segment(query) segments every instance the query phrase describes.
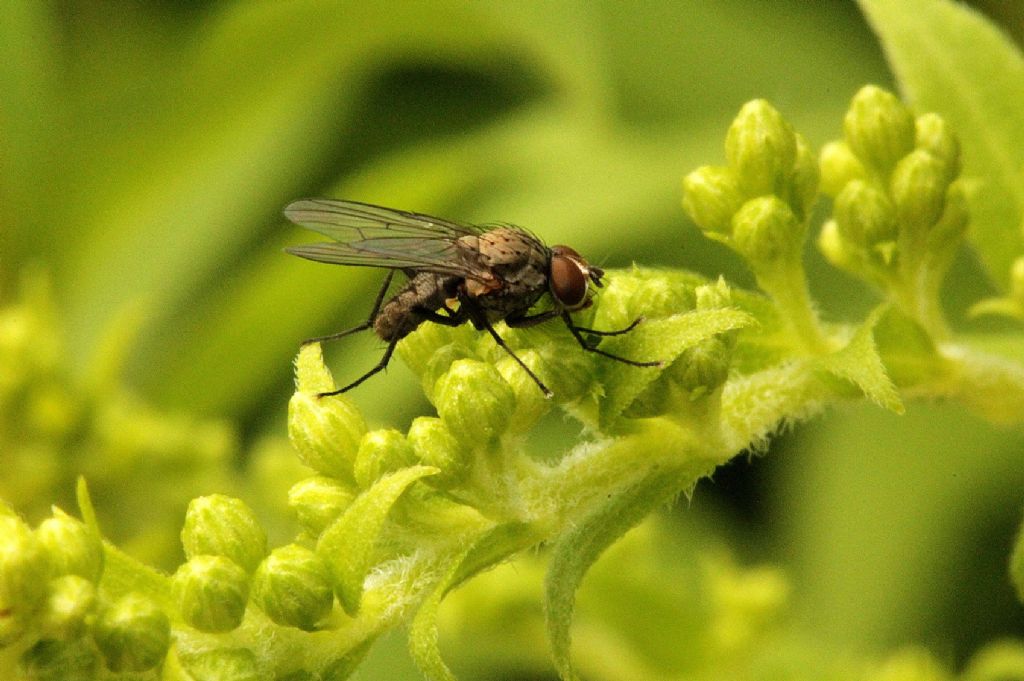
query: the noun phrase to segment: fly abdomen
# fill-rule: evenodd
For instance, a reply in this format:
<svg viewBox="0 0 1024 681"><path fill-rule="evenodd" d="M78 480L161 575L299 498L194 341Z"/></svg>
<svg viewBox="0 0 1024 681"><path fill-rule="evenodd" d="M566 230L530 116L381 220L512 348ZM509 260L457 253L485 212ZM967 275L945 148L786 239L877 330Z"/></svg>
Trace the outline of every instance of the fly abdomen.
<svg viewBox="0 0 1024 681"><path fill-rule="evenodd" d="M410 279L402 289L382 306L373 323L376 334L385 341L393 341L403 338L417 328L427 318L421 311L435 312L443 307L446 300L453 296L449 290L452 278L433 273L421 272Z"/></svg>

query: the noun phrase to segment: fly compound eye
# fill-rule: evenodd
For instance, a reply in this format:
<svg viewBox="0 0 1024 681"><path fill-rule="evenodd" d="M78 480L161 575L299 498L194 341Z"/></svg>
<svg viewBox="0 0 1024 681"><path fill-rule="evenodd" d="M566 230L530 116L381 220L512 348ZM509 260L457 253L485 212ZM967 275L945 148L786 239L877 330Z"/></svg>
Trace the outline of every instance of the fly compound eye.
<svg viewBox="0 0 1024 681"><path fill-rule="evenodd" d="M552 295L559 304L570 310L578 308L586 302L588 287L588 276L583 264L571 256L556 252L552 257L551 261L549 282Z"/></svg>

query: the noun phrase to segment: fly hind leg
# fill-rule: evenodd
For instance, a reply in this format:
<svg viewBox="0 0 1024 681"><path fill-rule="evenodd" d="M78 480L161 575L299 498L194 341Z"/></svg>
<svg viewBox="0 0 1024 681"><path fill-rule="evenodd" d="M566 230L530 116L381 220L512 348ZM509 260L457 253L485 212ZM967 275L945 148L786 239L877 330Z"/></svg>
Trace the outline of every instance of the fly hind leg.
<svg viewBox="0 0 1024 681"><path fill-rule="evenodd" d="M342 394L356 387L368 379L386 368L393 354L399 339L395 338L389 342L384 354L378 364L362 376L354 381L343 387L332 391L322 392L317 394L318 398Z"/></svg>
<svg viewBox="0 0 1024 681"><path fill-rule="evenodd" d="M302 346L314 343L333 341L364 330L371 328L378 315L394 276L394 270L389 270L383 285L378 294L371 312L367 320L363 323L356 326L334 334L307 339L302 342Z"/></svg>
<svg viewBox="0 0 1024 681"><path fill-rule="evenodd" d="M341 388L331 391L318 393L318 398L342 394L356 387L374 375L386 369L398 343L401 337L397 337L390 340L386 349L378 364L356 380ZM460 310L453 311L452 316L446 316L425 308L414 308L413 312L427 321L453 327L461 325L466 319L464 313L460 315ZM387 289L391 275L385 285L374 311L367 323L363 326L348 330L341 335L365 328L372 324L376 316L383 294Z"/></svg>

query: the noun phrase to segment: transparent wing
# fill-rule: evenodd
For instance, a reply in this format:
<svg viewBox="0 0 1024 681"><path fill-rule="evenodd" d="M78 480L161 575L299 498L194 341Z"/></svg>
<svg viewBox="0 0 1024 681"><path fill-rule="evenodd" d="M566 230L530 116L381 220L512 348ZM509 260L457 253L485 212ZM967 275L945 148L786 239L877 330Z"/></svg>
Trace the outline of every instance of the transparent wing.
<svg viewBox="0 0 1024 681"><path fill-rule="evenodd" d="M458 241L463 236L481 234L486 228L445 220L431 216L351 201L319 199L305 199L294 202L285 208L284 214L291 221L332 238L335 242L311 244L285 249L290 253L323 263L402 269L414 268L420 270L478 279L482 278L475 250Z"/></svg>
<svg viewBox="0 0 1024 681"><path fill-rule="evenodd" d="M481 227L459 223L431 216L352 201L321 199L304 199L293 202L285 208L284 213L289 220L343 243L388 238L456 239L467 234L478 234L485 230Z"/></svg>

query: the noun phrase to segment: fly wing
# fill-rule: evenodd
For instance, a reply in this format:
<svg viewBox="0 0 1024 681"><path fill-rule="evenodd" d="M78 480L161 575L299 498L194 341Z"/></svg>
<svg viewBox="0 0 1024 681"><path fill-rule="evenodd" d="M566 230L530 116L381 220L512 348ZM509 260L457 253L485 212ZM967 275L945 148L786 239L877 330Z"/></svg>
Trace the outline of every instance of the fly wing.
<svg viewBox="0 0 1024 681"><path fill-rule="evenodd" d="M352 201L321 199L304 199L293 202L285 208L284 213L289 220L342 243L387 238L457 239L468 234L479 234L483 229L473 225L459 223L431 216Z"/></svg>
<svg viewBox="0 0 1024 681"><path fill-rule="evenodd" d="M422 214L407 212L358 202L321 199L305 199L291 203L284 211L286 217L293 222L318 232L336 241L306 245L285 249L290 253L315 261L335 264L378 267L396 269L413 269L476 279L483 278L474 250L458 240L463 237L482 233L484 228L454 222Z"/></svg>

